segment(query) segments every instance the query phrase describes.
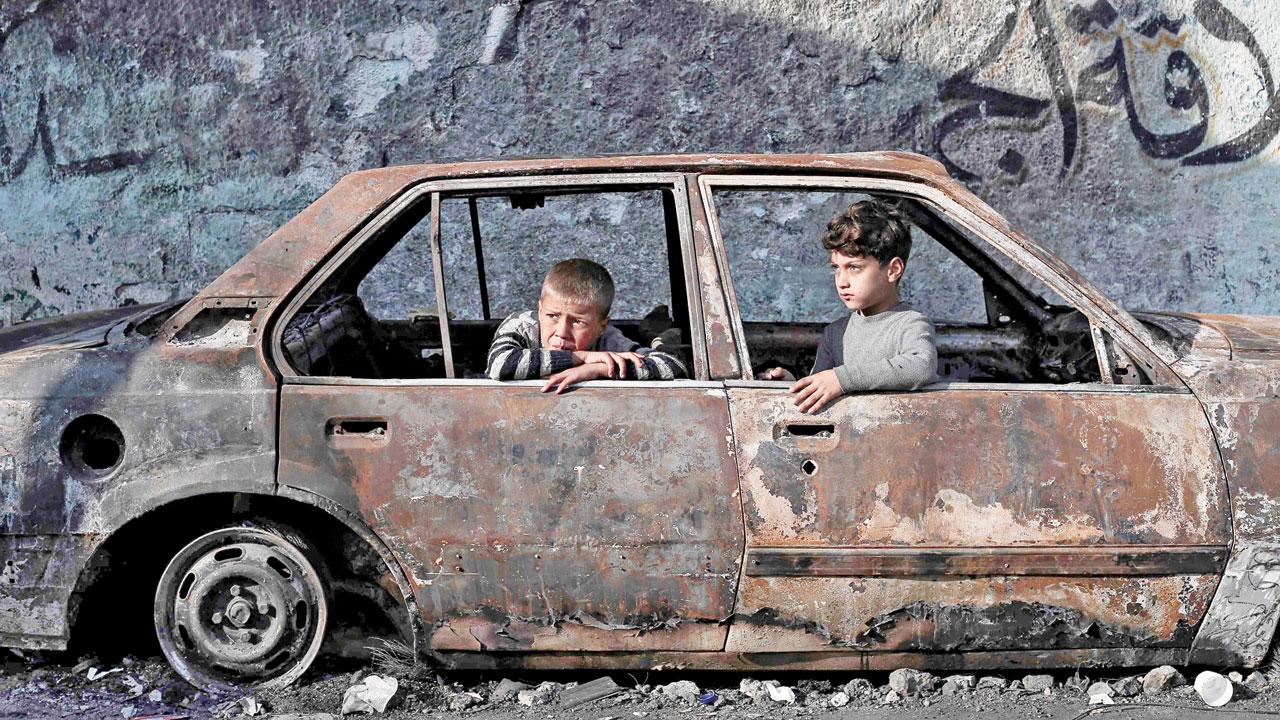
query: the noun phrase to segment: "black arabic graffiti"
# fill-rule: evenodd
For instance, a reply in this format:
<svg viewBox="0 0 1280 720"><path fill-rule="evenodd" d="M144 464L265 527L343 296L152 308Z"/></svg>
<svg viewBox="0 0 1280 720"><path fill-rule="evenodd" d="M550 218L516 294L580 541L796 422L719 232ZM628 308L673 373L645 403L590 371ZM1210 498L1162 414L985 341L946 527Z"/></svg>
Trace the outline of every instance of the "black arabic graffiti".
<svg viewBox="0 0 1280 720"><path fill-rule="evenodd" d="M130 150L63 162L57 160L54 143L48 120L47 95L42 89L38 95L35 122L28 145L19 152L15 152L3 108L0 108L0 187L10 183L24 172L38 149L50 172L55 176L79 176L99 174L145 163L151 155L151 151ZM27 7L23 13L6 25L0 25L0 54L4 49L7 41L14 31L50 8L53 4L36 2Z"/></svg>
<svg viewBox="0 0 1280 720"><path fill-rule="evenodd" d="M1075 165L1081 139L1077 103L1086 101L1109 107L1123 106L1131 133L1145 154L1157 159L1177 160L1187 167L1241 162L1260 153L1280 134L1280 105L1268 59L1251 31L1218 0L1196 0L1192 13L1202 28L1214 38L1246 47L1256 64L1268 103L1260 118L1247 130L1224 142L1203 149L1210 116L1210 94L1200 69L1185 51L1173 49L1166 59L1163 93L1165 103L1176 111L1196 111L1199 119L1187 129L1159 134L1145 126L1138 111L1125 43L1118 36L1108 54L1082 69L1072 82L1063 60L1060 39L1044 0L1030 0L1027 13L1035 36L1034 47L1052 88L1052 97L1044 98L1011 92L977 82L974 77L998 58L1013 36L1020 17L1019 6L1013 6L996 35L974 62L941 83L938 100L954 107L933 126L933 151L959 180L979 182L984 178L950 158L942 146L952 134L995 119L1035 122L1044 119L1049 110L1056 111L1062 130L1062 157L1059 177L1065 177ZM1082 37L1120 24L1120 15L1108 0L1096 0L1091 6L1077 5L1066 14L1068 28ZM1172 19L1160 12L1131 28L1133 32L1152 40L1162 33L1177 37L1187 18ZM1012 175L1022 168L1025 158L1010 148L997 164Z"/></svg>

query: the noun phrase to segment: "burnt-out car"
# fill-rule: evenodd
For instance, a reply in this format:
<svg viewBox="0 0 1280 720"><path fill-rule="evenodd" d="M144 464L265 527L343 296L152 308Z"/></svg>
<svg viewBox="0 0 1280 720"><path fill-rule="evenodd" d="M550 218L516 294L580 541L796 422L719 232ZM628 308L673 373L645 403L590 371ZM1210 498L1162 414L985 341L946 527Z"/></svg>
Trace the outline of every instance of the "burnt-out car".
<svg viewBox="0 0 1280 720"><path fill-rule="evenodd" d="M1181 663L1257 666L1269 652L1280 606L1280 320L1259 317L1127 312L923 157L899 152L827 155L696 155L493 161L377 169L349 175L189 301L32 322L0 332L0 645L53 649L142 617L177 670L196 684L287 683L303 672L338 627L357 627L356 637L401 637L423 660L457 668L933 669ZM918 391L850 394L814 415L798 413L784 383L753 379L766 366L808 371L824 324L840 315L817 232L847 201L871 195L894 202L911 221L914 244L903 291L936 321L941 381ZM592 381L555 396L535 382L496 382L484 376L486 350L502 316L533 305L542 274L553 261L584 253L613 269L619 292L613 322L631 337L684 356L691 377L671 382Z"/></svg>

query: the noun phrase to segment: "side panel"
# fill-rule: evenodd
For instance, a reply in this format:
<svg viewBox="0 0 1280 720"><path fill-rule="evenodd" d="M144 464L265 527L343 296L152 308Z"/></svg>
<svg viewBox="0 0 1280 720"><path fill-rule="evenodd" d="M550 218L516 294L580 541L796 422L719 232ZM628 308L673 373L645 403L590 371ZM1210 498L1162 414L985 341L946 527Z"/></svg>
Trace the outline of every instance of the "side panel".
<svg viewBox="0 0 1280 720"><path fill-rule="evenodd" d="M1197 400L1188 394L974 388L846 397L816 417L798 414L784 390L744 387L729 389L741 467L748 542L748 562L727 650L758 652L770 648L829 650L832 645L873 651L960 651L1189 645L1216 585L1231 534L1226 489L1213 438Z"/></svg>
<svg viewBox="0 0 1280 720"><path fill-rule="evenodd" d="M736 470L730 450L727 403L723 389L691 383L609 383L584 385L560 397L541 394L538 383L461 382L415 385L286 385L282 400L280 483L325 495L357 512L386 541L407 569L433 651L515 651L722 650L743 548ZM348 421L358 433L333 431Z"/></svg>
<svg viewBox="0 0 1280 720"><path fill-rule="evenodd" d="M69 631L67 611L82 570L96 548L123 524L166 502L205 492L274 492L276 390L274 378L260 365L254 342L260 310L249 308L224 314L178 340L127 335L117 328L104 344L75 348L33 348L0 357L0 516L0 562L6 575L0 579L0 643L22 647L64 648ZM95 473L71 466L60 444L68 424L89 413L104 416L119 428L124 448L115 467Z"/></svg>

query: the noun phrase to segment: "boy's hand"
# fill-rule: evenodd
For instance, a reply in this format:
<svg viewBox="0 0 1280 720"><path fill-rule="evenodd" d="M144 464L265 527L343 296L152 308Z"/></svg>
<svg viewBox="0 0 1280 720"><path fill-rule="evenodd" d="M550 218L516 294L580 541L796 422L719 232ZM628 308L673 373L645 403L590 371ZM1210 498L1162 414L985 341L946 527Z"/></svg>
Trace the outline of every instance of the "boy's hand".
<svg viewBox="0 0 1280 720"><path fill-rule="evenodd" d="M604 364L609 370L607 377L621 379L626 377L627 363L632 362L637 369L643 364L643 357L636 352L580 351L574 351L575 365Z"/></svg>
<svg viewBox="0 0 1280 720"><path fill-rule="evenodd" d="M834 370L830 369L803 378L794 383L788 391L796 396L794 403L802 413L816 414L828 404L845 393Z"/></svg>
<svg viewBox="0 0 1280 720"><path fill-rule="evenodd" d="M609 369L603 364L598 362L581 365L564 370L549 377L547 382L540 391L544 393L554 391L554 394L560 394L570 386L575 384L592 380L603 379L609 377Z"/></svg>
<svg viewBox="0 0 1280 720"><path fill-rule="evenodd" d="M795 381L796 378L787 370L781 367L774 367L766 370L761 373L758 379L763 380L788 381Z"/></svg>

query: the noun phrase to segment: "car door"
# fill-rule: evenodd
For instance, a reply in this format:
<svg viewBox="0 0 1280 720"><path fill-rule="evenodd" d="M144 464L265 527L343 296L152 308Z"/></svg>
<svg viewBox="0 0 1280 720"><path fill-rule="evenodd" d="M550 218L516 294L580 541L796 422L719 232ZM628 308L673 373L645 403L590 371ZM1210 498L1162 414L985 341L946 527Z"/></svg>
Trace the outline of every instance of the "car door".
<svg viewBox="0 0 1280 720"><path fill-rule="evenodd" d="M281 395L280 483L326 496L360 515L404 564L434 652L722 650L743 548L742 522L730 442L727 397L722 385L707 381L701 341L694 343L694 379L665 382L608 381L586 383L560 396L541 392L543 381L509 382L461 378L453 359L470 354L449 341L465 324L444 322L440 326L448 377L380 378L286 375ZM361 243L377 243L378 228L395 227L397 215L416 202L432 202L428 215L440 318L450 316L439 237L441 199L459 193L522 190L559 193L603 185L651 189L664 195L674 272L683 278L689 227L684 185L671 175L449 181L421 188L383 213L326 272L337 278L345 262L360 263ZM677 307L688 307L682 279ZM696 329L700 322L696 306L689 322ZM324 273L310 287L325 286Z"/></svg>
<svg viewBox="0 0 1280 720"><path fill-rule="evenodd" d="M951 382L912 391L846 395L815 416L798 413L785 383L752 381L743 323L733 322L741 379L727 383L746 525L746 558L727 650L745 652L854 650L874 654L1002 651L1002 662L1015 661L1006 651L1057 652L1064 662L1082 661L1101 648L1146 648L1173 660L1190 644L1220 575L1228 541L1228 500L1216 445L1198 401L1179 384ZM719 265L734 271L716 217L716 193L727 188L835 187L918 195L946 212L964 212L941 193L894 180L702 177L701 190ZM729 297L742 296L742 285L761 278L732 276Z"/></svg>

